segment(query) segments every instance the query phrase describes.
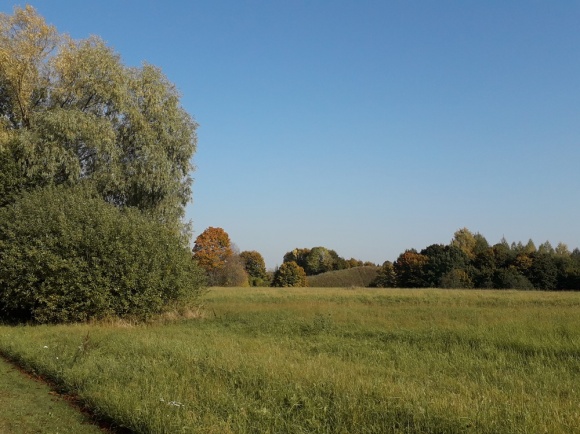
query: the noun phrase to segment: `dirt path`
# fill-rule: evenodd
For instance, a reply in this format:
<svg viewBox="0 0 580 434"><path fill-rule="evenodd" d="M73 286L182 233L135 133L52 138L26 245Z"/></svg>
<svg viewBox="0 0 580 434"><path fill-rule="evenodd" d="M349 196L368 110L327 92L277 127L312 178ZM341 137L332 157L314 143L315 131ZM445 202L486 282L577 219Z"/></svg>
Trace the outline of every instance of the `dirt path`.
<svg viewBox="0 0 580 434"><path fill-rule="evenodd" d="M93 424L90 418L71 405L63 398L51 390L49 386L26 375L0 356L0 434L102 434L108 431Z"/></svg>

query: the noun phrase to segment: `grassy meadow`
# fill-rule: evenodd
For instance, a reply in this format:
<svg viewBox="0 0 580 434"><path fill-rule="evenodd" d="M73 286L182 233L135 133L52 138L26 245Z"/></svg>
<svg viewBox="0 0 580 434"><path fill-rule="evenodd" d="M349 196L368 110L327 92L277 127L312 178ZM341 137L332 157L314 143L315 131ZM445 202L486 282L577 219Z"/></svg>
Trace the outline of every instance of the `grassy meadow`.
<svg viewBox="0 0 580 434"><path fill-rule="evenodd" d="M580 433L580 293L433 290L295 288L212 288L204 297L203 316L190 319L166 319L142 326L116 322L78 325L0 327L0 350L29 370L48 376L68 390L74 392L97 413L141 433L574 433Z"/></svg>

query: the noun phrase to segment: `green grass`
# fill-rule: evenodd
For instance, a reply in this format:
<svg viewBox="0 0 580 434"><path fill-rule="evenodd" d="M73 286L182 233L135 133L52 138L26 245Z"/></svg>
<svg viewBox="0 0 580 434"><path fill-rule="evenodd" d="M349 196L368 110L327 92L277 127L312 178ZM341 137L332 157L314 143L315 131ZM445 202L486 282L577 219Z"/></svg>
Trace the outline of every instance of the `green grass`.
<svg viewBox="0 0 580 434"><path fill-rule="evenodd" d="M580 433L580 293L551 293L547 292L335 289L214 288L205 295L206 318L137 326L113 324L23 327L0 327L0 349L26 367L51 377L76 393L97 412L139 432L150 433L396 433L435 432L458 433Z"/></svg>
<svg viewBox="0 0 580 434"><path fill-rule="evenodd" d="M313 287L342 288L355 287L368 287L377 276L380 267L370 266L362 266L358 267L354 267L349 269L332 271L312 276L307 277L308 286Z"/></svg>
<svg viewBox="0 0 580 434"><path fill-rule="evenodd" d="M0 434L35 434L39 433L62 434L68 433L73 434L94 434L103 432L95 426L90 424L86 417L59 397L52 394L50 388L46 385L27 377L1 358L0 360Z"/></svg>

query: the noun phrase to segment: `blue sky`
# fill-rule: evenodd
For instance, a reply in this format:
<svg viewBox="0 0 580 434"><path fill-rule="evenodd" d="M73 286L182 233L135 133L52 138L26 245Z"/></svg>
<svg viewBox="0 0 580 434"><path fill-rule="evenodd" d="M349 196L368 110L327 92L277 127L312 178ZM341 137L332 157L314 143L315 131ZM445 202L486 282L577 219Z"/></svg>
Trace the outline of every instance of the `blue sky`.
<svg viewBox="0 0 580 434"><path fill-rule="evenodd" d="M421 249L433 243L448 243L457 229L464 227L484 235L492 245L504 237L509 241L566 243L571 249L580 245L580 7L576 1L303 1L192 1L102 0L98 1L34 0L30 3L58 30L79 39L98 34L121 55L125 64L140 65L144 60L160 67L181 92L183 107L200 123L193 200L186 210L197 235L210 226L223 227L240 250L259 250L270 268L281 263L284 253L296 247L326 246L343 256L376 262L392 261L407 248ZM0 11L10 13L16 3L0 1Z"/></svg>

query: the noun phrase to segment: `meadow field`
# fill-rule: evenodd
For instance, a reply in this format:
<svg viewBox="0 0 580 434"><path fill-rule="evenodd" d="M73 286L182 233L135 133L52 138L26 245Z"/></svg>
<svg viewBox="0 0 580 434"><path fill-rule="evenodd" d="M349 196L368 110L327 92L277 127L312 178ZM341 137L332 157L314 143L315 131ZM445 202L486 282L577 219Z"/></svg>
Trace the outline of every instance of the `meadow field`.
<svg viewBox="0 0 580 434"><path fill-rule="evenodd" d="M0 327L0 351L24 367L56 381L63 390L76 393L95 413L141 433L580 433L580 292L297 288L212 288L203 296L203 308L198 316L167 318L143 325L116 322L72 325Z"/></svg>

